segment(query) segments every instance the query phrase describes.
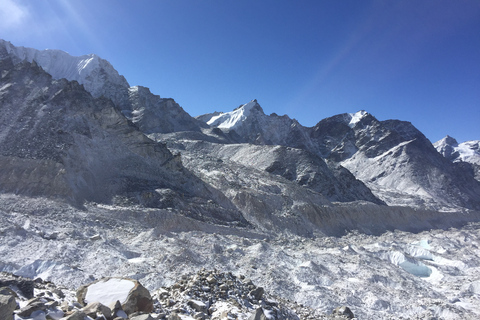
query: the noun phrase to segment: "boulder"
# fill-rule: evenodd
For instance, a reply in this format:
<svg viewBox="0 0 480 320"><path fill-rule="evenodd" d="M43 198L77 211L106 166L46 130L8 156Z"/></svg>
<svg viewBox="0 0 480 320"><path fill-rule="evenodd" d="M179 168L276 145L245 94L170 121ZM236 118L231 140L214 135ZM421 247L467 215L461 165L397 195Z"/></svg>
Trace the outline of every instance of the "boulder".
<svg viewBox="0 0 480 320"><path fill-rule="evenodd" d="M69 315L60 319L61 320L86 320L84 319L88 316L85 313L79 310L75 310L74 312Z"/></svg>
<svg viewBox="0 0 480 320"><path fill-rule="evenodd" d="M247 319L250 320L267 320L270 318L265 315L265 314L263 310L264 309L260 307L255 310L255 312Z"/></svg>
<svg viewBox="0 0 480 320"><path fill-rule="evenodd" d="M40 311L45 311L47 308L46 304L45 306L46 301L41 298L34 298L27 301L26 305L16 312L18 316L22 317L23 318L30 317L33 312Z"/></svg>
<svg viewBox="0 0 480 320"><path fill-rule="evenodd" d="M264 292L264 288L262 287L258 287L248 293L256 300L261 300L263 296Z"/></svg>
<svg viewBox="0 0 480 320"><path fill-rule="evenodd" d="M207 312L207 305L201 301L195 300L189 300L187 303L191 308L198 312Z"/></svg>
<svg viewBox="0 0 480 320"><path fill-rule="evenodd" d="M135 279L109 277L101 279L80 287L77 291L77 299L80 304L85 305L94 302L98 302L104 305L109 306L116 303L117 299L119 301L123 310L128 315L138 311L148 313L152 312L153 308L153 302L149 291L145 288Z"/></svg>
<svg viewBox="0 0 480 320"><path fill-rule="evenodd" d="M14 295L11 292L8 288L1 288L0 291L0 319L5 320L10 320L14 319L13 312L14 311L16 307L16 303Z"/></svg>
<svg viewBox="0 0 480 320"><path fill-rule="evenodd" d="M96 319L98 314L102 315L106 318L108 319L112 316L110 308L104 305L99 302L92 302L82 309L83 312L89 316L94 319Z"/></svg>
<svg viewBox="0 0 480 320"><path fill-rule="evenodd" d="M348 319L353 319L354 317L354 315L352 311L346 306L340 306L342 307L337 307L337 308L333 310L332 314L338 316L342 316L347 318Z"/></svg>
<svg viewBox="0 0 480 320"><path fill-rule="evenodd" d="M156 320L148 314L140 314L142 315L137 315L130 317L130 320Z"/></svg>
<svg viewBox="0 0 480 320"><path fill-rule="evenodd" d="M174 312L170 314L167 318L167 320L182 320L182 318L176 313Z"/></svg>

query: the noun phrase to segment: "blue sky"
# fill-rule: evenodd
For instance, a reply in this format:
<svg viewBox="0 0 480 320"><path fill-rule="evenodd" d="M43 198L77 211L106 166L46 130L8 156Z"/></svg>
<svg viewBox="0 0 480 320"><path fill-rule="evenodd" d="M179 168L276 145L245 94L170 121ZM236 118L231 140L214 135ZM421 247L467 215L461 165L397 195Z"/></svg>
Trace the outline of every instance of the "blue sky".
<svg viewBox="0 0 480 320"><path fill-rule="evenodd" d="M0 37L16 45L44 49L60 49L75 55L94 53L109 61L133 85L143 85L162 97L172 97L192 116L215 111L227 111L256 98L266 113L287 114L306 126L312 126L322 119L340 113L366 110L380 120L395 119L410 121L433 142L449 134L460 142L480 139L480 2L476 0L408 0L404 1L332 0L291 1L269 0L149 0L135 1L113 0L46 0L40 1L0 0Z"/></svg>

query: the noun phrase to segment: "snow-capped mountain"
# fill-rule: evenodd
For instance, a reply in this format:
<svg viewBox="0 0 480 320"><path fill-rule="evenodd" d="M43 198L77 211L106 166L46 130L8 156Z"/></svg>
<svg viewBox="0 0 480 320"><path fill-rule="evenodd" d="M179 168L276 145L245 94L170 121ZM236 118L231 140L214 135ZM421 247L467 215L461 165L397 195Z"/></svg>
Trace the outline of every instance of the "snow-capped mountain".
<svg viewBox="0 0 480 320"><path fill-rule="evenodd" d="M294 119L289 118L287 115L281 116L275 114L265 115L257 100L253 100L229 112L216 114L212 114L211 117L205 115L197 118L206 122L210 127L219 129L233 137L237 137L238 142L243 142L264 145L281 145L293 147L304 148L309 141L307 134L303 127Z"/></svg>
<svg viewBox="0 0 480 320"><path fill-rule="evenodd" d="M470 173L457 166L453 166L436 152L429 140L410 123L396 120L380 121L365 111L342 114L325 119L312 128L304 127L286 116L265 115L255 99L231 112L217 114L210 117L205 116L201 118L209 125L225 132L232 136L239 136L241 141L264 145L279 145L303 149L324 159L330 164L334 163L348 169L357 179L361 181L380 199L390 205L401 205L437 209L462 208L480 209L480 186Z"/></svg>
<svg viewBox="0 0 480 320"><path fill-rule="evenodd" d="M61 50L38 50L31 48L17 47L6 41L0 39L0 59L10 57L15 64L21 61L35 62L55 79L60 79L64 78L71 81L76 81L84 86L86 90L96 98L103 96L112 100L118 110L122 111L127 118L141 127L146 132L151 133L158 132L163 133L175 131L198 130L203 125L187 114L173 99L164 99L151 93L148 88L139 86L131 87L123 76L118 73L109 62L94 54L75 57Z"/></svg>
<svg viewBox="0 0 480 320"><path fill-rule="evenodd" d="M460 165L467 165L471 166L475 176L476 180L480 181L480 140L467 141L459 144L455 139L447 135L446 137L433 144L439 153L449 160Z"/></svg>
<svg viewBox="0 0 480 320"><path fill-rule="evenodd" d="M104 96L111 99L115 102L123 101L126 97L126 91L129 85L125 78L118 73L109 62L94 54L85 55L76 57L60 50L38 50L31 48L21 47L17 47L4 40L0 39L0 60L8 56L13 59L15 63L24 60L30 62L34 61L55 79L59 79L64 78L71 81L74 80L83 85L87 91L91 93L94 97Z"/></svg>
<svg viewBox="0 0 480 320"><path fill-rule="evenodd" d="M480 208L480 185L468 172L452 165L438 154L428 139L409 122L395 120L379 121L367 113L362 113L353 124L350 115L339 116L334 118L334 126L343 133L334 137L332 141L339 141L327 157L337 160L360 180L364 182L379 198L390 204L430 207L437 210L454 206L476 209ZM327 139L332 140L331 131L328 130L327 120L319 123L316 127L323 127L325 134L316 137L322 140Z"/></svg>

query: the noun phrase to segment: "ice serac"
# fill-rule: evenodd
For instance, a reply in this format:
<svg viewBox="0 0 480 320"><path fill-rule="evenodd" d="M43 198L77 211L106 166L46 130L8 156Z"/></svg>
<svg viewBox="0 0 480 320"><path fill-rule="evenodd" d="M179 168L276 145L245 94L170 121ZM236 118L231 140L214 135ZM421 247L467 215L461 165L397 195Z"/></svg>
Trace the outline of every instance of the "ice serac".
<svg viewBox="0 0 480 320"><path fill-rule="evenodd" d="M447 135L446 137L434 143L434 145L438 152L444 156L447 159L459 166L465 167L473 172L474 176L476 180L480 181L480 140L467 141L459 144L455 139Z"/></svg>

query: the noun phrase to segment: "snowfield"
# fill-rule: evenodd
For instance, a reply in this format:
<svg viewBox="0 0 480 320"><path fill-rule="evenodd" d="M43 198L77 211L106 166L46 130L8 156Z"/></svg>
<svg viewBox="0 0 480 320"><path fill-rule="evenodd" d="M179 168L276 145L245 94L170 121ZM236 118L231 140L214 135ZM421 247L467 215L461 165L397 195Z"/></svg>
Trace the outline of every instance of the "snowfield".
<svg viewBox="0 0 480 320"><path fill-rule="evenodd" d="M105 276L125 276L137 279L153 292L162 286L171 285L185 274L191 274L203 268L244 275L269 292L285 299L289 299L326 313L341 305L348 305L359 319L475 319L480 316L480 266L478 262L480 238L480 223L470 223L461 228L438 229L414 233L402 231L387 231L377 236L354 232L337 237L319 235L308 237L261 232L253 229L213 225L188 218L167 210L89 204L83 209L76 209L68 205L39 198L35 199L10 195L1 195L0 236L0 269L33 278L40 277L71 289Z"/></svg>

